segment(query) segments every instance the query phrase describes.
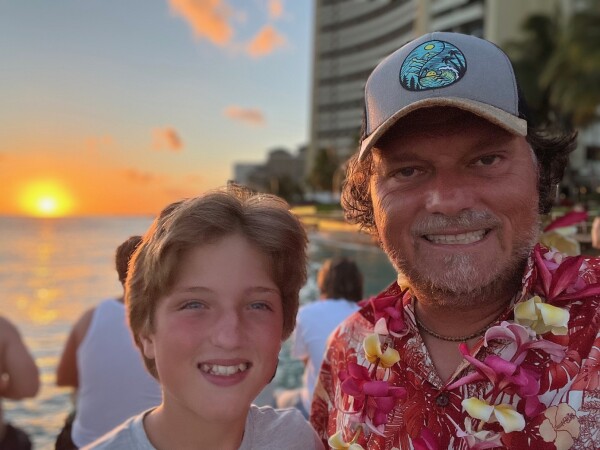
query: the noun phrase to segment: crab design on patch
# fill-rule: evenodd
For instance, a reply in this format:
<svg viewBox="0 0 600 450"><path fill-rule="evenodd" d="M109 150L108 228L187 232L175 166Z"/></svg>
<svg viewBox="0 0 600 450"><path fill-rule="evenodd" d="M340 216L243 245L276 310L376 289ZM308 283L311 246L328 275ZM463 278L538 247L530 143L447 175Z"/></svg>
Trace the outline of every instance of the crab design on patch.
<svg viewBox="0 0 600 450"><path fill-rule="evenodd" d="M402 64L400 71L400 82L403 87L410 91L420 91L445 87L453 84L460 80L466 72L467 68L466 59L462 52L455 46L447 42L438 40L430 40L420 45L411 51Z"/></svg>

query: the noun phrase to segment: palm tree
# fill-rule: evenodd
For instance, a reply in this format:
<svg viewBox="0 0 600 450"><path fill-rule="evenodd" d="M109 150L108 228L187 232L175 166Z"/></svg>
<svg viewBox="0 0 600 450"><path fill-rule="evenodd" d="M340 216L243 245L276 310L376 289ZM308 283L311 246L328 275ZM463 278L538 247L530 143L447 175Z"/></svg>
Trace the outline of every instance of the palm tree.
<svg viewBox="0 0 600 450"><path fill-rule="evenodd" d="M559 111L566 121L576 127L582 127L598 119L598 108L600 100L600 12L596 1L589 10L579 12L572 16L568 24L559 35L556 51L549 61L540 77L541 86L550 87L549 103L551 107Z"/></svg>
<svg viewBox="0 0 600 450"><path fill-rule="evenodd" d="M590 0L584 9L577 11L566 20L557 9L552 16L540 15L532 15L523 23L524 40L507 42L505 49L511 57L522 88L526 95L536 123L550 127L571 128L583 127L599 119L598 110L600 103L600 27L600 4L596 1Z"/></svg>

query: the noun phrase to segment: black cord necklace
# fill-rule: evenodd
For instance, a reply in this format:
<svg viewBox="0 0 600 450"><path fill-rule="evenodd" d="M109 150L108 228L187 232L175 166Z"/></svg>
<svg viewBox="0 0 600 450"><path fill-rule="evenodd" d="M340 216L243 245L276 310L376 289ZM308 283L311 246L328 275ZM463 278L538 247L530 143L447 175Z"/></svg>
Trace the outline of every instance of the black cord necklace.
<svg viewBox="0 0 600 450"><path fill-rule="evenodd" d="M437 333L431 330L424 325L418 318L415 311L414 318L415 316L416 324L419 329L436 338L444 341L455 342L465 342L476 337L482 336L498 319L502 314L497 317L481 329L473 333L466 336L445 336Z"/></svg>

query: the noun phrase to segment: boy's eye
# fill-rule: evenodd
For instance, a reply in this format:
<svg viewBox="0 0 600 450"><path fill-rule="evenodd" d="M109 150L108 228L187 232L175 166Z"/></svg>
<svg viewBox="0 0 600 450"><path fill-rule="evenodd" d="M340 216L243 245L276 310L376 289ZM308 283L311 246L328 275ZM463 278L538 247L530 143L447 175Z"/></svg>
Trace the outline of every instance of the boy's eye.
<svg viewBox="0 0 600 450"><path fill-rule="evenodd" d="M251 310L252 309L257 310L262 310L271 311L272 309L270 305L268 303L264 302L255 302L250 305Z"/></svg>
<svg viewBox="0 0 600 450"><path fill-rule="evenodd" d="M181 309L200 309L205 307L205 306L202 302L198 301L189 301L184 303Z"/></svg>

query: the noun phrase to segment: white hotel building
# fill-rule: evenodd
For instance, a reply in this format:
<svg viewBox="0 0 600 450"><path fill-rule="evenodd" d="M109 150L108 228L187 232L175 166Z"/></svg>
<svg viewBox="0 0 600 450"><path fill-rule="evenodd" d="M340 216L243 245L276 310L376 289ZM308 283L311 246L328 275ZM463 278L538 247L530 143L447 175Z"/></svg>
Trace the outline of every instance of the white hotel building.
<svg viewBox="0 0 600 450"><path fill-rule="evenodd" d="M563 8L572 8L577 2L566 0L315 0L314 34L310 141L307 159L307 172L311 171L311 164L318 149L334 149L340 159L344 159L355 151L360 131L363 112L363 88L369 73L384 57L410 40L429 31L453 31L471 34L487 39L499 45L519 37L521 23L527 15L537 12L553 12L557 2L561 2Z"/></svg>

